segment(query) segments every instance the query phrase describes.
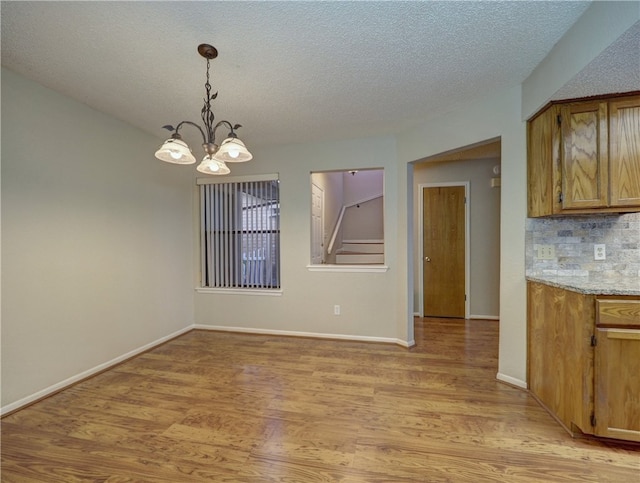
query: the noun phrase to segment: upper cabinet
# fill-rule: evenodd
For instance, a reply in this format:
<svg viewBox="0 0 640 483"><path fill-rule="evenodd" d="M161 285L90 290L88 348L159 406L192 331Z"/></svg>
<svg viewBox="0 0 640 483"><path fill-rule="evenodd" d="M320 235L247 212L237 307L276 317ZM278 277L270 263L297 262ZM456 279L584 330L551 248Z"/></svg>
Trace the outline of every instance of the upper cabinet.
<svg viewBox="0 0 640 483"><path fill-rule="evenodd" d="M621 97L552 104L528 122L528 216L532 217L573 214L640 211L640 93Z"/></svg>
<svg viewBox="0 0 640 483"><path fill-rule="evenodd" d="M629 206L638 208L640 204L640 95L632 98L609 101L609 122L610 138L609 142L610 172L610 201L612 206Z"/></svg>

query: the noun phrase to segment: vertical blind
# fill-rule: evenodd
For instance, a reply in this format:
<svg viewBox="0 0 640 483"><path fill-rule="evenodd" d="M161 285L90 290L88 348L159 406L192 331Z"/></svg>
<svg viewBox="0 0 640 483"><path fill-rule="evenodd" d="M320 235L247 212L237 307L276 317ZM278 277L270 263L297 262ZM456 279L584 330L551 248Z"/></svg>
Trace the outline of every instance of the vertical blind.
<svg viewBox="0 0 640 483"><path fill-rule="evenodd" d="M201 218L201 234L202 286L216 288L236 288L275 289L280 288L280 223L279 184L277 179L268 179L218 183L201 183L200 188Z"/></svg>

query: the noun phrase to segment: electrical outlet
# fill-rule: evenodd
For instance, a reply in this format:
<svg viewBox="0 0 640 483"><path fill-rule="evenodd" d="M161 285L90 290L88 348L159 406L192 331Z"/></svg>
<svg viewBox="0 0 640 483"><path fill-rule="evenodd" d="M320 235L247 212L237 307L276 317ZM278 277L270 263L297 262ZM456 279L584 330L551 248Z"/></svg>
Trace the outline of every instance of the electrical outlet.
<svg viewBox="0 0 640 483"><path fill-rule="evenodd" d="M555 245L537 245L537 259L542 260L550 260L555 258Z"/></svg>
<svg viewBox="0 0 640 483"><path fill-rule="evenodd" d="M340 315L341 311L341 309L340 305L334 305L334 315Z"/></svg>
<svg viewBox="0 0 640 483"><path fill-rule="evenodd" d="M606 260L606 245L604 244L594 244L594 260Z"/></svg>

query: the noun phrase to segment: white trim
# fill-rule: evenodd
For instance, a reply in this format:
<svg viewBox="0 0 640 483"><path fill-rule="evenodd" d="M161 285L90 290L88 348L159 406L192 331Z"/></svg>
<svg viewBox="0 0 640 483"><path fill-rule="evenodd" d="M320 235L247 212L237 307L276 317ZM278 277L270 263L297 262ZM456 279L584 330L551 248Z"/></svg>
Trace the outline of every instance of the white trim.
<svg viewBox="0 0 640 483"><path fill-rule="evenodd" d="M379 273L388 271L389 267L385 265L365 265L367 264L359 265L336 265L330 264L314 265L310 264L305 267L311 272L340 272L363 273Z"/></svg>
<svg viewBox="0 0 640 483"><path fill-rule="evenodd" d="M139 348L126 353L111 360L98 365L92 368L52 385L29 396L23 398L13 403L7 405L0 408L0 416L8 413L55 393L89 377L111 368L124 361L151 349L183 334L193 329L193 324L178 331L149 343Z"/></svg>
<svg viewBox="0 0 640 483"><path fill-rule="evenodd" d="M489 315L475 315L471 314L468 318L470 319L479 320L500 320L499 316Z"/></svg>
<svg viewBox="0 0 640 483"><path fill-rule="evenodd" d="M424 189L434 187L464 186L466 202L465 205L465 292L466 296L465 305L465 318L469 319L471 297L470 282L470 185L469 181L454 182L420 183L418 187L419 202L417 203L418 207L418 225L419 244L418 248L419 254L419 261L418 265L419 275L419 310L420 314L424 314L424 280L423 265L422 261L424 257L423 248L423 209Z"/></svg>
<svg viewBox="0 0 640 483"><path fill-rule="evenodd" d="M195 290L198 293L220 294L231 295L239 295L262 296L282 296L283 292L283 289L254 289L232 288L223 288L201 287L196 287Z"/></svg>
<svg viewBox="0 0 640 483"><path fill-rule="evenodd" d="M383 244L385 240L381 239L351 239L347 240L343 239L343 244L355 243L364 244Z"/></svg>
<svg viewBox="0 0 640 483"><path fill-rule="evenodd" d="M414 346L416 341L404 341L400 339L392 338L365 336L350 335L344 334L331 334L307 332L266 329L250 328L223 326L216 326L197 324L192 327L198 330L204 330L243 333L266 335L289 336L310 338L343 340L394 344L408 348Z"/></svg>
<svg viewBox="0 0 640 483"><path fill-rule="evenodd" d="M268 181L279 180L279 176L278 172L273 174L243 175L232 176L210 177L204 178L200 177L196 179L196 185L219 184L235 183L239 182L258 181Z"/></svg>
<svg viewBox="0 0 640 483"><path fill-rule="evenodd" d="M497 381L498 380L517 387L524 389L528 389L528 386L526 382L516 378L498 372L496 376Z"/></svg>

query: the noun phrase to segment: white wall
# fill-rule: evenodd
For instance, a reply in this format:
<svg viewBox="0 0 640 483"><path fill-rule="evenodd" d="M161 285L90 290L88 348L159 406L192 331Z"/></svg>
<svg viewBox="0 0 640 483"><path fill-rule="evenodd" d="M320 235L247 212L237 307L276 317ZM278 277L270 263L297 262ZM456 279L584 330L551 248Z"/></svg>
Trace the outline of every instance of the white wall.
<svg viewBox="0 0 640 483"><path fill-rule="evenodd" d="M501 138L502 182L501 193L500 318L499 379L522 386L526 384L526 290L524 268L524 239L526 208L526 125L520 115L521 91L519 86L466 105L429 121L414 130L404 133L398 137L398 157L400 162L408 163L465 146L476 144L488 139ZM407 170L407 186L399 195L400 199L407 198L407 214L399 213L400 218L407 217L409 224L404 235L411 254L417 249L413 245L413 185L415 177L414 166ZM412 257L407 261L404 277L413 286ZM407 307L406 313L413 314L413 307Z"/></svg>
<svg viewBox="0 0 640 483"><path fill-rule="evenodd" d="M400 325L396 317L395 278L399 268L396 257L398 232L395 214L397 210L395 144L393 138L387 137L322 143L255 150L253 162L234 166L234 174L267 173L278 172L280 176L281 202L281 249L282 297L201 293L196 295L196 323L203 325L330 335L342 335L405 340L406 331L405 320ZM314 272L308 270L310 239L310 171L345 169L358 169L376 167L385 169L386 190L385 195L385 221L385 238L390 254L385 261L391 269L385 273L354 273ZM336 317L333 313L334 305L341 305L341 315Z"/></svg>
<svg viewBox="0 0 640 483"><path fill-rule="evenodd" d="M193 324L193 300L191 171L159 162L153 156L159 140L4 69L2 73L2 348L2 407L6 407Z"/></svg>
<svg viewBox="0 0 640 483"><path fill-rule="evenodd" d="M345 210L343 222L344 232L342 240L384 240L384 197L374 199L370 198L383 194L384 186L384 170L361 170L353 175L347 172L343 173L343 178L345 205L359 204L355 206L350 206ZM364 200L370 200L360 204Z"/></svg>
<svg viewBox="0 0 640 483"><path fill-rule="evenodd" d="M419 311L421 296L420 268L422 263L420 256L420 226L419 213L422 202L422 193L418 188L422 183L469 182L469 217L470 231L468 235L470 246L470 291L468 295L470 304L470 318L499 317L500 265L500 188L492 188L490 181L495 175L492 171L493 166L500 165L500 159L478 159L446 162L423 162L414 164L414 243L415 249L413 254L414 272L414 310Z"/></svg>

